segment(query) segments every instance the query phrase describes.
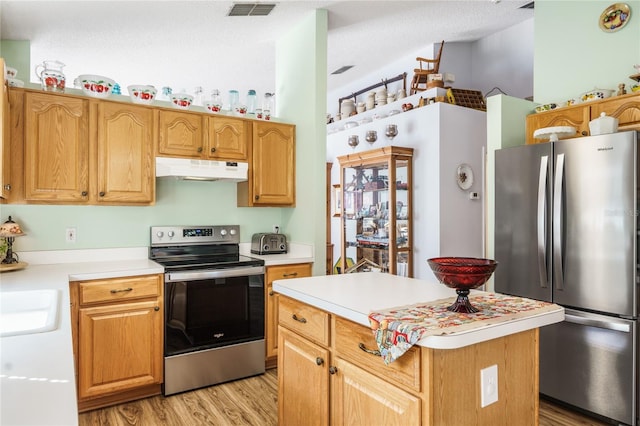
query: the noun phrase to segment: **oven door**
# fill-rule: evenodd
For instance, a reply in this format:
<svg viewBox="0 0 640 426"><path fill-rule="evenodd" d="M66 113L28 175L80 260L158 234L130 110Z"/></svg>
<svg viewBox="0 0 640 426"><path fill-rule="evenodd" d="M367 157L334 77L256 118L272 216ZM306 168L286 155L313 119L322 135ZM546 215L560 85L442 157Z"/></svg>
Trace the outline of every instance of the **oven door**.
<svg viewBox="0 0 640 426"><path fill-rule="evenodd" d="M174 355L257 340L264 338L264 266L200 271L169 272L165 274L165 356Z"/></svg>

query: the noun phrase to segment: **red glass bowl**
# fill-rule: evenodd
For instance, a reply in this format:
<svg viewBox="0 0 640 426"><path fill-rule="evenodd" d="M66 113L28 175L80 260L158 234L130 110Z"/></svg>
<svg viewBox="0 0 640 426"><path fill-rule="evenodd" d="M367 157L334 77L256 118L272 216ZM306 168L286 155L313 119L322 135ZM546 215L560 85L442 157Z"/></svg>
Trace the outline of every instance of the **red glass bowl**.
<svg viewBox="0 0 640 426"><path fill-rule="evenodd" d="M469 313L478 312L478 310L469 303L468 298L469 290L476 288L486 283L497 267L496 260L478 258L462 257L440 257L429 259L427 261L437 279L446 286L456 289L458 297L455 303L447 309L451 311Z"/></svg>

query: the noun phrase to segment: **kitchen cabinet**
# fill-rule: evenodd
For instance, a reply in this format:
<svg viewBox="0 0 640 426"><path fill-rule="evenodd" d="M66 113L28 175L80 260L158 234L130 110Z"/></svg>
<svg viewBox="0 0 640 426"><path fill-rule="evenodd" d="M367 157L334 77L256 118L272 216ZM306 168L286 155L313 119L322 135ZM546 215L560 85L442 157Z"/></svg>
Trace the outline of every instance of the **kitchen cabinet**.
<svg viewBox="0 0 640 426"><path fill-rule="evenodd" d="M377 268L382 271L405 276L413 277L412 260L412 148L391 146L337 157L340 165L342 196L342 238L341 271L347 271L347 259L352 259L354 266L360 265L365 268Z"/></svg>
<svg viewBox="0 0 640 426"><path fill-rule="evenodd" d="M640 93L631 93L626 95L616 96L596 101L592 101L539 113L529 114L526 119L526 144L544 143L548 141L533 138L533 133L539 128L562 126L572 126L577 129L575 137L589 136L589 122L594 119L600 117L602 112L619 119L619 130L640 130Z"/></svg>
<svg viewBox="0 0 640 426"><path fill-rule="evenodd" d="M249 138L251 134L251 125L249 121L241 119L222 116L216 116L206 118L207 138L207 146L206 151L208 159L217 160L236 160L247 161L250 147Z"/></svg>
<svg viewBox="0 0 640 426"><path fill-rule="evenodd" d="M99 102L78 97L26 91L24 95L25 112L24 125L24 201L36 203L129 205L149 205L155 202L155 166L154 155L155 121L153 111L147 108L124 103L104 101Z"/></svg>
<svg viewBox="0 0 640 426"><path fill-rule="evenodd" d="M79 412L158 394L163 380L163 312L162 275L152 275L71 282L70 287L72 328L77 381L77 389Z"/></svg>
<svg viewBox="0 0 640 426"><path fill-rule="evenodd" d="M98 109L97 120L97 203L114 204L152 204L155 200L155 161L154 157L155 123L153 110L145 107L113 102L102 102L97 105Z"/></svg>
<svg viewBox="0 0 640 426"><path fill-rule="evenodd" d="M264 206L295 207L295 125L265 121L254 121L252 131L252 156L249 171L248 181L238 183L238 192L237 205L241 207Z"/></svg>
<svg viewBox="0 0 640 426"><path fill-rule="evenodd" d="M415 346L395 361L387 365L381 360L374 337L369 328L281 294L279 318L278 389L279 424L341 425L354 424L382 424L410 426L428 426L478 424L509 425L516 419L524 424L538 424L538 328L455 349L437 349ZM498 365L499 377L499 402L481 408L478 381L475 372L494 364Z"/></svg>
<svg viewBox="0 0 640 426"><path fill-rule="evenodd" d="M203 144L203 114L166 110L160 110L159 115L158 155L163 156L172 156L184 158L199 158L203 156L204 147Z"/></svg>
<svg viewBox="0 0 640 426"><path fill-rule="evenodd" d="M90 184L89 179L90 134L89 127L89 100L76 97L68 97L46 93L25 92L25 146L24 150L25 162L25 200L34 202L87 203L89 199Z"/></svg>
<svg viewBox="0 0 640 426"><path fill-rule="evenodd" d="M10 164L10 117L8 87L7 81L3 78L3 83L0 87L0 174L0 198L5 199L9 198L11 187ZM5 64L3 58L0 58L0 69L4 69Z"/></svg>
<svg viewBox="0 0 640 426"><path fill-rule="evenodd" d="M312 273L312 264L308 263L302 264L276 265L266 267L265 306L266 319L265 324L266 367L267 368L273 368L277 366L278 336L278 294L273 291L273 282L277 280L306 277L310 277Z"/></svg>

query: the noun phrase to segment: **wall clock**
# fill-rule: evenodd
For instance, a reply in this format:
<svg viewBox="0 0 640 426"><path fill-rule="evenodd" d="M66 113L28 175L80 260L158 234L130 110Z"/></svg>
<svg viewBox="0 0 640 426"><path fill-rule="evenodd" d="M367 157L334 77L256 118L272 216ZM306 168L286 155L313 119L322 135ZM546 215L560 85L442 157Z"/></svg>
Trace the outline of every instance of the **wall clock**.
<svg viewBox="0 0 640 426"><path fill-rule="evenodd" d="M631 13L629 5L622 3L615 3L606 8L602 13L599 19L599 25L602 30L609 33L618 31L626 25L630 18L630 13Z"/></svg>
<svg viewBox="0 0 640 426"><path fill-rule="evenodd" d="M474 180L473 170L469 164L463 163L458 166L456 172L456 177L457 183L460 189L465 190L470 189L473 184Z"/></svg>

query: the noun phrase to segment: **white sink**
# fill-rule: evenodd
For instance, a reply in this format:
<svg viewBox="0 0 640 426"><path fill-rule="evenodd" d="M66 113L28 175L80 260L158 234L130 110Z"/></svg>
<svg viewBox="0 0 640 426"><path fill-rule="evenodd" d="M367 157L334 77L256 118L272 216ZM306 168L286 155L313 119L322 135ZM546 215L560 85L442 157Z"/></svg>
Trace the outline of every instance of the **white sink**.
<svg viewBox="0 0 640 426"><path fill-rule="evenodd" d="M59 300L59 291L50 289L43 290L0 292L0 337L13 336L51 331L57 328L57 323Z"/></svg>

